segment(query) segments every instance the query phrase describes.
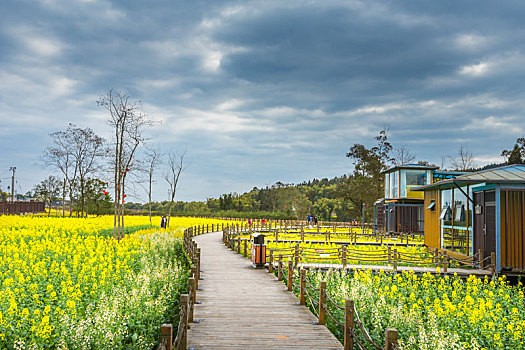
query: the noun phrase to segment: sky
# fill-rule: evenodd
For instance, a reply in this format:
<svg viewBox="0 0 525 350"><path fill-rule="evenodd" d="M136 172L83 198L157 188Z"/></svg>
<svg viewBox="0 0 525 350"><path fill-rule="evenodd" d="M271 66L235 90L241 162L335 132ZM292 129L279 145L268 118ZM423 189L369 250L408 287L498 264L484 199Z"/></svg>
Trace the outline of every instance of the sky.
<svg viewBox="0 0 525 350"><path fill-rule="evenodd" d="M24 193L54 171L42 167L39 161L44 149L52 144L48 133L66 129L68 123L90 128L108 140L112 131L106 124L107 113L95 101L110 88L126 91L131 100L142 100L143 111L159 123L148 130L149 146L175 153L186 150L186 171L182 174L176 198L180 200L201 200L231 192L241 193L278 182L298 183L315 178L340 176L353 170L352 161L344 156L355 142L371 147L379 130L389 126L389 139L394 147L406 146L419 159L441 165L442 156L454 155L462 144L472 151L477 166L502 161L501 150L512 148L516 138L525 136L525 1L387 1L363 0L280 1L74 0L1 0L0 7L0 185L4 192L10 183L10 166L16 166L16 191ZM157 169L154 200L168 200L165 160ZM145 193L137 188L133 201L145 201Z"/></svg>

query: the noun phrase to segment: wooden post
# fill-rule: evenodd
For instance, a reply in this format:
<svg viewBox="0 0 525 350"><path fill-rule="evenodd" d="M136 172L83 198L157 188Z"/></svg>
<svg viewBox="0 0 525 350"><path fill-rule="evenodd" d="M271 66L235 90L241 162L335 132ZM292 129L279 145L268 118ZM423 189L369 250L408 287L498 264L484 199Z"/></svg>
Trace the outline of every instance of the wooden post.
<svg viewBox="0 0 525 350"><path fill-rule="evenodd" d="M194 314L194 307L195 306L191 305L196 303L196 301L195 278L194 277L190 277L188 281L189 286L188 291L188 292L192 294L190 299L192 300L192 304L188 306L189 308L188 318L188 322L193 322Z"/></svg>
<svg viewBox="0 0 525 350"><path fill-rule="evenodd" d="M288 291L292 291L293 283L293 263L291 259L289 259L288 262L288 270L287 285L287 289Z"/></svg>
<svg viewBox="0 0 525 350"><path fill-rule="evenodd" d="M296 243L294 254L294 267L297 267L299 262L299 243Z"/></svg>
<svg viewBox="0 0 525 350"><path fill-rule="evenodd" d="M195 288L197 291L198 287L198 279L196 277L196 269L195 265L192 265L191 270L193 278L194 276L195 282Z"/></svg>
<svg viewBox="0 0 525 350"><path fill-rule="evenodd" d="M345 299L345 317L344 340L344 350L353 350L353 343L354 321L354 301L350 299Z"/></svg>
<svg viewBox="0 0 525 350"><path fill-rule="evenodd" d="M197 248L197 256L196 275L196 279L200 279L200 273L201 267L200 269L201 253L201 248Z"/></svg>
<svg viewBox="0 0 525 350"><path fill-rule="evenodd" d="M278 240L278 230L276 230L275 233L275 241L277 244Z"/></svg>
<svg viewBox="0 0 525 350"><path fill-rule="evenodd" d="M306 270L305 270L301 268L300 273L300 293L299 304L301 305L305 305L305 297L306 279Z"/></svg>
<svg viewBox="0 0 525 350"><path fill-rule="evenodd" d="M188 327L188 323L187 319L185 320L179 320L179 327L184 327L184 335L181 340L180 344L180 348L185 349L187 348L187 339ZM180 297L180 314L181 316L184 312L186 315L187 318L188 316L189 296L186 294L182 294Z"/></svg>
<svg viewBox="0 0 525 350"><path fill-rule="evenodd" d="M394 249L393 258L393 265L394 271L397 271L398 260L397 249Z"/></svg>
<svg viewBox="0 0 525 350"><path fill-rule="evenodd" d="M439 252L437 248L435 248L434 257L434 261L435 267L438 267L439 265Z"/></svg>
<svg viewBox="0 0 525 350"><path fill-rule="evenodd" d="M393 350L397 347L398 333L396 329L392 328L387 328L385 331L385 350Z"/></svg>
<svg viewBox="0 0 525 350"><path fill-rule="evenodd" d="M244 245L243 250L244 248L243 255L245 257L247 257L247 240L244 240Z"/></svg>
<svg viewBox="0 0 525 350"><path fill-rule="evenodd" d="M480 262L479 265L480 269L483 269L484 265L484 258L483 251L482 249L478 249L479 261Z"/></svg>
<svg viewBox="0 0 525 350"><path fill-rule="evenodd" d="M241 238L239 235L237 238L237 253L240 254Z"/></svg>
<svg viewBox="0 0 525 350"><path fill-rule="evenodd" d="M269 273L273 273L273 252L270 248L269 253L269 262L268 271Z"/></svg>
<svg viewBox="0 0 525 350"><path fill-rule="evenodd" d="M164 344L166 350L173 350L172 345L173 332L173 328L172 324L163 324L161 327L161 331L160 344Z"/></svg>
<svg viewBox="0 0 525 350"><path fill-rule="evenodd" d="M448 272L448 256L446 252L443 255L443 272L446 273Z"/></svg>
<svg viewBox="0 0 525 350"><path fill-rule="evenodd" d="M390 266L392 262L391 255L391 246L389 246L387 247L388 253L388 263Z"/></svg>
<svg viewBox="0 0 525 350"><path fill-rule="evenodd" d="M322 281L320 282L319 295L319 313L318 324L323 325L325 324L325 317L326 309L325 311L326 297L326 281Z"/></svg>
<svg viewBox="0 0 525 350"><path fill-rule="evenodd" d="M496 272L496 256L495 252L492 252L491 255L491 268L492 274L495 274Z"/></svg>
<svg viewBox="0 0 525 350"><path fill-rule="evenodd" d="M342 268L345 269L347 262L347 248L344 244L341 248L342 249L341 253L342 259Z"/></svg>
<svg viewBox="0 0 525 350"><path fill-rule="evenodd" d="M304 244L304 230L302 225L301 228L301 230L300 234L301 240Z"/></svg>
<svg viewBox="0 0 525 350"><path fill-rule="evenodd" d="M278 267L278 281L282 281L283 277L282 274L282 266L283 268L282 259L282 254L279 254Z"/></svg>

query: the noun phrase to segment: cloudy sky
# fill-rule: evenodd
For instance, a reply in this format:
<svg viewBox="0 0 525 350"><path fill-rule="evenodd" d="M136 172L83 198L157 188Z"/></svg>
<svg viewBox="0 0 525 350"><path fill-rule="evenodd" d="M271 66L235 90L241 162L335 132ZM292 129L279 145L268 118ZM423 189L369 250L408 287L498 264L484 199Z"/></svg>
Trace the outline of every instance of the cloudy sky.
<svg viewBox="0 0 525 350"><path fill-rule="evenodd" d="M502 160L500 150L512 147L516 137L525 136L525 25L525 1L340 1L336 0L304 1L48 0L1 0L0 9L0 186L4 191L10 183L9 166L17 166L17 192L25 192L51 172L36 165L44 148L50 145L49 132L65 129L69 122L92 129L105 138L111 135L103 120L108 116L96 103L98 96L111 87L127 91L131 98L143 101L144 112L163 123L150 130L151 145L176 152L187 148L188 168L180 182L179 200L200 200L227 192L242 192L279 181L288 183L349 173L353 164L344 154L353 143L373 144L373 137L386 125L390 125L389 136L394 146L406 145L419 159L441 164L441 157L455 153L461 144L471 149L478 165ZM160 166L154 197L159 200L167 198L167 188L161 178L164 168Z"/></svg>

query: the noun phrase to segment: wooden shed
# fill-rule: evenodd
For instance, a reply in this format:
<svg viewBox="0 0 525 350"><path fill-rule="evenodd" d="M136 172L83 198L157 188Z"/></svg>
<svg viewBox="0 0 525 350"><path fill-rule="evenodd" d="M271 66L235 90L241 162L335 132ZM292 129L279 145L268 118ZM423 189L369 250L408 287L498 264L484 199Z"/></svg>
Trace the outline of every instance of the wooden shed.
<svg viewBox="0 0 525 350"><path fill-rule="evenodd" d="M465 174L411 190L414 191L424 191L424 212L425 244L431 248L437 248L463 257L472 256L480 251L484 257L489 256L493 251L496 255L496 271L508 270L525 272L525 165L509 165L501 167Z"/></svg>

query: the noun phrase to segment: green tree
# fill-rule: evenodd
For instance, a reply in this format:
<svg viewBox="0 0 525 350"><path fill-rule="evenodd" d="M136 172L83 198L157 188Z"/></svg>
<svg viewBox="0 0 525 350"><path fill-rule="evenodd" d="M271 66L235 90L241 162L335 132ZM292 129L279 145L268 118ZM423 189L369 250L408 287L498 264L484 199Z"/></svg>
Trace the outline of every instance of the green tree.
<svg viewBox="0 0 525 350"><path fill-rule="evenodd" d="M503 150L501 155L507 159L506 163L509 164L525 164L525 138L518 138L512 150Z"/></svg>
<svg viewBox="0 0 525 350"><path fill-rule="evenodd" d="M33 191L34 195L36 199L44 201L49 209L48 216L50 215L51 209L52 204L59 199L61 191L62 185L62 181L58 178L54 176L50 176L46 179L45 179L40 183L34 186Z"/></svg>
<svg viewBox="0 0 525 350"><path fill-rule="evenodd" d="M370 215L373 203L383 195L383 175L380 173L387 168L394 160L389 156L393 146L388 141L387 130L381 130L378 136L374 137L378 144L370 149L361 144L354 144L350 149L346 156L354 160L354 173L337 186L336 193L336 197L340 198L351 203L352 212L350 214L355 218L360 217L360 212L363 204L368 206L368 215Z"/></svg>

